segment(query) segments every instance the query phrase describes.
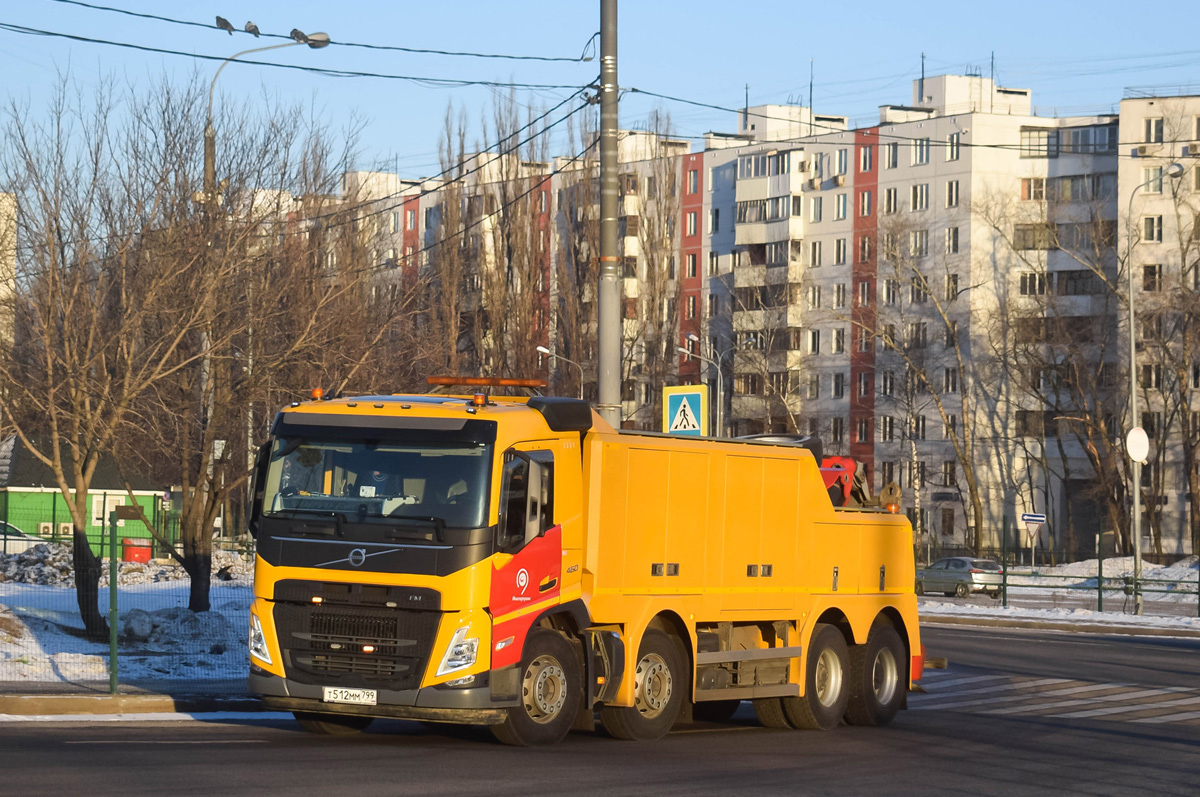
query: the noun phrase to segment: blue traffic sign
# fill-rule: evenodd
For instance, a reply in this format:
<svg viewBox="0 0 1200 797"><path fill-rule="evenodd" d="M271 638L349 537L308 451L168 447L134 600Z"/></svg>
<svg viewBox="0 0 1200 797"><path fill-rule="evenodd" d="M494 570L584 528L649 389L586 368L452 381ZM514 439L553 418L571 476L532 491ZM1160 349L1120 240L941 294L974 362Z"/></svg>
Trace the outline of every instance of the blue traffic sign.
<svg viewBox="0 0 1200 797"><path fill-rule="evenodd" d="M1024 522L1045 523L1047 519L1045 513L1024 513L1021 517L1021 521Z"/></svg>

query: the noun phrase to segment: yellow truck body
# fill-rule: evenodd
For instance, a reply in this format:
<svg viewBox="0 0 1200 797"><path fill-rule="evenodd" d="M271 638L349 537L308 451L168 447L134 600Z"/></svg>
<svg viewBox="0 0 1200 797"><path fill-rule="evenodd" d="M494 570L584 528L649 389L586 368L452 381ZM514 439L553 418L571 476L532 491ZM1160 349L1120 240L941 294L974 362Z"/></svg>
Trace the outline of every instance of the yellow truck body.
<svg viewBox="0 0 1200 797"><path fill-rule="evenodd" d="M251 628L251 687L270 706L293 711L312 731L339 732L360 727L375 716L490 724L504 742L551 744L572 728L590 728L597 707L605 728L618 737L645 739L664 734L679 717L751 699L761 720L780 727L830 727L841 721L883 725L900 709L923 664L917 619L911 527L901 515L833 507L812 454L794 446L614 431L582 402L568 399L440 396L361 396L295 404L281 411L257 469L252 526L259 540Z"/></svg>

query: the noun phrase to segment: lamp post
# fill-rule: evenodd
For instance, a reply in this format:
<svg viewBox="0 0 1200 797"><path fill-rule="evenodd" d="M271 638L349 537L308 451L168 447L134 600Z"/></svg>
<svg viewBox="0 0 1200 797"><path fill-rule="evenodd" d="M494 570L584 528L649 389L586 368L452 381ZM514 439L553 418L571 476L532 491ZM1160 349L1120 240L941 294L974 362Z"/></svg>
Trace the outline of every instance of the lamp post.
<svg viewBox="0 0 1200 797"><path fill-rule="evenodd" d="M331 42L328 34L321 32L306 36L296 31L296 40L276 45L250 49L236 53L224 60L216 72L210 86L204 135L204 202L206 209L209 203L216 203L215 148L216 131L213 125L213 95L216 82L225 66L244 55L302 45L306 45L313 49L323 48Z"/></svg>
<svg viewBox="0 0 1200 797"><path fill-rule="evenodd" d="M579 371L579 385L578 398L583 399L584 372L582 366L577 362L561 355L556 354L546 347L540 345L536 347L537 351L553 359L561 360L575 366Z"/></svg>
<svg viewBox="0 0 1200 797"><path fill-rule="evenodd" d="M723 380L722 365L726 355L733 352L736 347L732 346L719 352L710 344L710 353L713 357L707 358L693 353L679 346L680 351L698 359L714 368L716 379L716 401L717 409L715 415L716 427L715 436L720 437L724 435L723 418ZM686 338L691 341L700 344L700 338L694 333L687 333Z"/></svg>
<svg viewBox="0 0 1200 797"><path fill-rule="evenodd" d="M1127 208L1127 244L1126 261L1128 272L1129 351L1131 428L1127 436L1126 449L1132 461L1132 516L1131 521L1134 551L1134 610L1136 615L1143 614L1143 600L1140 587L1142 568L1141 543L1141 467L1148 450L1145 432L1141 427L1138 419L1135 308L1135 278L1132 258L1134 243L1132 236L1132 203L1140 190L1154 183L1159 183L1160 193L1164 176L1177 180L1184 174L1184 167L1178 163L1171 163L1163 172L1144 181L1131 192Z"/></svg>
<svg viewBox="0 0 1200 797"><path fill-rule="evenodd" d="M717 377L716 400L715 425L716 430L714 436L720 437L722 430L722 380L719 366L714 360L691 351L684 347L676 347L679 352L689 357L693 357L709 365L715 370ZM694 341L699 341L693 334L688 334L688 339Z"/></svg>

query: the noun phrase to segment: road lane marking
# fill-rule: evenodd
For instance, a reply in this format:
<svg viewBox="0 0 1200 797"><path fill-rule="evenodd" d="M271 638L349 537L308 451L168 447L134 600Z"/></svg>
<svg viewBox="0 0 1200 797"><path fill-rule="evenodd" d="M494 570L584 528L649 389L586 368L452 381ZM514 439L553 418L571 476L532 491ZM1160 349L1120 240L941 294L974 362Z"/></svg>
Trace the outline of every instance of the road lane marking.
<svg viewBox="0 0 1200 797"><path fill-rule="evenodd" d="M942 695L935 691L927 693L927 695L956 701L963 696L992 694L998 692L1027 687L1062 684L1063 683L1080 683L1082 682L1054 678L1048 679L1014 680L1004 684L998 684L980 688L961 690L952 690L947 694Z"/></svg>
<svg viewBox="0 0 1200 797"><path fill-rule="evenodd" d="M1192 711L1167 715L1135 719L1131 720L1131 722L1150 724L1157 724L1171 722L1177 722L1195 719L1200 719L1200 711Z"/></svg>
<svg viewBox="0 0 1200 797"><path fill-rule="evenodd" d="M1200 696L1189 697L1152 703L1140 703L1136 705L1109 707L1059 714L1047 715L1058 718L1082 718L1140 711L1155 710L1161 708L1200 703Z"/></svg>
<svg viewBox="0 0 1200 797"><path fill-rule="evenodd" d="M963 701L955 700L959 693L943 696L950 702L937 702L929 699L937 693L924 696L921 701L922 705L914 705L909 708L913 710L923 710L948 709L1031 698L1036 697L1036 693L1031 694L1019 691L1015 694L1006 695ZM1014 690L1021 690L1039 686L1049 686L1072 682L1066 679L1043 679L1039 680L1015 682L996 685L982 691L988 694L992 694Z"/></svg>
<svg viewBox="0 0 1200 797"><path fill-rule="evenodd" d="M1086 699L1062 701L1056 703L1027 706L1022 706L990 710L983 712L992 715L1001 715L1027 713L1033 711L1045 711L1060 708L1071 708L1077 706L1100 702L1110 702L1135 700L1147 697L1191 691L1184 687L1167 687L1169 688L1136 690L1131 692L1124 692L1112 695L1096 696Z"/></svg>
<svg viewBox="0 0 1200 797"><path fill-rule="evenodd" d="M985 681L1002 679L1012 677L1007 675L986 675L982 676L976 676L959 678L952 680L940 681L934 685L938 689L965 684Z"/></svg>

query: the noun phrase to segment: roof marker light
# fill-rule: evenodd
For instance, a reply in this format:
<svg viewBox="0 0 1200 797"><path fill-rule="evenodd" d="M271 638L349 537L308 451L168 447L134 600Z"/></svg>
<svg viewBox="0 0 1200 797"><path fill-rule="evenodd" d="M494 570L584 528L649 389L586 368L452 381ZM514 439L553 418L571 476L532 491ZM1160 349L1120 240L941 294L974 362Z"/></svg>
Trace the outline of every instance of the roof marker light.
<svg viewBox="0 0 1200 797"><path fill-rule="evenodd" d="M319 387L312 389L311 394L311 398L314 400L319 400L323 397L324 393L323 389Z"/></svg>

